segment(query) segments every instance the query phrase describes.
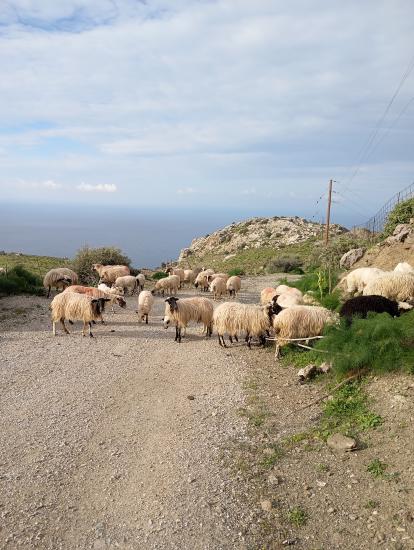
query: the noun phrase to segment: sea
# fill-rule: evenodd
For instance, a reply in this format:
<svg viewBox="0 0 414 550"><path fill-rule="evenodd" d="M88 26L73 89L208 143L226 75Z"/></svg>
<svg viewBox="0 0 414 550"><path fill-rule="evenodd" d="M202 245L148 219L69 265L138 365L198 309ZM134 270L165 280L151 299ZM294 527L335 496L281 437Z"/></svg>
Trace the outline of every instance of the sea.
<svg viewBox="0 0 414 550"><path fill-rule="evenodd" d="M215 209L169 209L90 205L73 205L4 203L0 207L0 251L72 258L80 247L87 245L92 247L111 246L119 247L132 259L132 266L154 268L160 266L164 262L177 259L182 248L189 246L193 238L203 236L232 223L254 216L266 216L275 215L274 211L268 211Z"/></svg>

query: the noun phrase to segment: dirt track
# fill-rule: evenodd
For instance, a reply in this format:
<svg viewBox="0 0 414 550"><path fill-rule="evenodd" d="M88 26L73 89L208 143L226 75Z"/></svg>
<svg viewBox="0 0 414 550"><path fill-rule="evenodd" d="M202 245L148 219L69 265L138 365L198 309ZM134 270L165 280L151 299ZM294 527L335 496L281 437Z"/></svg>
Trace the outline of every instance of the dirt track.
<svg viewBox="0 0 414 550"><path fill-rule="evenodd" d="M245 513L233 495L235 480L223 466L222 448L227 440L244 438L245 423L236 412L243 405L242 382L245 374L229 352L220 348L215 339L208 341L200 335L200 328L192 327L181 346L174 342L173 330L165 331L160 323L164 302L159 297L149 326L137 324L136 297L128 299L128 309L108 317L108 325L95 327L95 339L81 338L81 324L76 324L70 336L51 334L47 299L19 297L2 300L1 338L2 358L0 364L2 395L0 408L2 443L0 450L1 515L0 548L51 548L234 548L243 545L241 530ZM244 299L249 301L257 299L252 284Z"/></svg>

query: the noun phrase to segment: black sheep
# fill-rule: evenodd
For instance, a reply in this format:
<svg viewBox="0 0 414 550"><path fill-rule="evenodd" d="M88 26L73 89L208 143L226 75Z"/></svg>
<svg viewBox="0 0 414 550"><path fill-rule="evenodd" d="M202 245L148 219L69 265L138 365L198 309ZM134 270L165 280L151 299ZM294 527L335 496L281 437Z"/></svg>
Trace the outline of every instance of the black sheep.
<svg viewBox="0 0 414 550"><path fill-rule="evenodd" d="M360 296L349 299L343 304L338 315L347 319L348 324L351 324L353 316L358 316L365 319L369 312L382 313L387 313L393 317L398 317L400 313L398 302L391 300L379 295L369 295L365 296Z"/></svg>

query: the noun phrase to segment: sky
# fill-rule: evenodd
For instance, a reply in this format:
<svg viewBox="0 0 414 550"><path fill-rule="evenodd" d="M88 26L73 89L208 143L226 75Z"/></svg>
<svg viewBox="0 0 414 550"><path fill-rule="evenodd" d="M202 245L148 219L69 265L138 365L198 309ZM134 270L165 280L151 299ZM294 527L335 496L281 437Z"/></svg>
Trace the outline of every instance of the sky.
<svg viewBox="0 0 414 550"><path fill-rule="evenodd" d="M411 0L349 0L345 2L293 0L64 0L1 0L0 7L0 189L2 201L33 203L83 204L163 208L248 210L252 213L271 210L276 215L301 215L319 220L324 216L328 180L334 178L333 222L363 223L393 194L414 181L414 70L403 79L414 55L412 28L414 4ZM364 155L364 146L377 129L374 139ZM390 109L386 108L398 88Z"/></svg>

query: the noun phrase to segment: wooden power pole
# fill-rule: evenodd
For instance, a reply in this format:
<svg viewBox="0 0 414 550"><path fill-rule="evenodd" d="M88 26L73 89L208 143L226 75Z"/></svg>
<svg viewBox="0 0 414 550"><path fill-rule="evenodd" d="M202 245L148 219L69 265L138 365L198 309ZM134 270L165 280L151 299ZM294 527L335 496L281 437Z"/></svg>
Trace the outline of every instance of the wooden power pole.
<svg viewBox="0 0 414 550"><path fill-rule="evenodd" d="M327 246L329 241L330 218L331 207L332 195L332 188L333 180L331 179L329 183L328 196L327 213L326 218L325 239L325 246Z"/></svg>

